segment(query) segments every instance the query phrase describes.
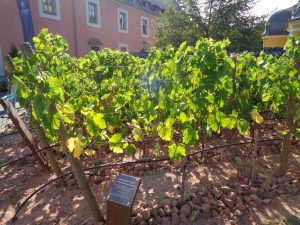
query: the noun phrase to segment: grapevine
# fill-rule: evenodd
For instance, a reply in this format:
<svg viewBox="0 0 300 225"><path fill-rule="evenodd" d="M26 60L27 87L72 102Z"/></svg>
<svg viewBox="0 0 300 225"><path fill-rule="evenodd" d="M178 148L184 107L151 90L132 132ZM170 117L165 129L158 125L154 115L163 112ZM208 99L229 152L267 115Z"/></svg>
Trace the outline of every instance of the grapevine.
<svg viewBox="0 0 300 225"><path fill-rule="evenodd" d="M257 127L265 121L259 112L267 110L284 118L282 133L284 137L282 155L282 173L286 172L286 164L291 138L300 138L300 80L299 76L300 66L300 40L294 37L289 38L286 48L286 52L282 57L268 55L262 52L257 58L250 53L244 53L231 56L227 54L228 41L216 42L210 39L199 40L195 46L188 46L184 42L177 50L170 46L160 49L153 48L146 59L137 58L125 52L105 49L99 52L92 51L80 58L71 57L67 52L69 46L61 36L48 33L48 29L43 29L38 36L33 39L35 50L28 54L21 54L13 60L13 66L10 78L21 104L29 109L32 122L38 122L50 143L61 142L63 151L69 156L74 171L82 171L78 182L84 178L79 159L93 154L97 151L101 151L101 144L108 142L110 148L114 154L126 153L133 155L138 151L137 146L129 140L141 141L144 136L157 135L168 147L168 154L171 159L180 159L189 154L189 149L205 138L224 129L237 129L240 134L250 134L252 120ZM162 151L159 140L156 145L157 152ZM99 221L104 216L96 217ZM90 148L99 145L98 149Z"/></svg>

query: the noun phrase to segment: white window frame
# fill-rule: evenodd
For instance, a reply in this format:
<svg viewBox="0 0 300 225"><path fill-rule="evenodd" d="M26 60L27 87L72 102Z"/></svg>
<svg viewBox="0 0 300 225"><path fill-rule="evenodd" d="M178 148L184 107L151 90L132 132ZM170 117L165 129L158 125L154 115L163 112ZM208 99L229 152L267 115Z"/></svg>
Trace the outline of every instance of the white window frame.
<svg viewBox="0 0 300 225"><path fill-rule="evenodd" d="M118 26L118 30L119 32L128 33L128 24L129 24L128 19L128 11L123 9L118 8L117 12L118 12L117 16ZM120 23L120 14L121 12L126 14L126 27L127 29L125 30L121 30Z"/></svg>
<svg viewBox="0 0 300 225"><path fill-rule="evenodd" d="M98 0L86 0L86 14L87 26L96 27L98 28L101 27L100 12L100 1ZM96 4L97 8L98 14L97 13L98 16L97 21L98 19L98 23L90 23L89 21L89 17L88 6L89 2L95 4Z"/></svg>
<svg viewBox="0 0 300 225"><path fill-rule="evenodd" d="M42 0L38 0L39 16L44 18L56 20L61 20L61 15L60 4L60 0L54 0L56 5L56 15L48 14L49 13L44 13L43 9L43 5Z"/></svg>
<svg viewBox="0 0 300 225"><path fill-rule="evenodd" d="M145 37L149 37L149 19L147 17L141 16L141 36ZM147 26L146 31L147 29L147 34L144 34L143 31L143 20L146 20L147 22Z"/></svg>
<svg viewBox="0 0 300 225"><path fill-rule="evenodd" d="M129 52L129 48L128 44L120 43L118 44L118 48L121 52L121 48L125 48L124 47L127 49L126 52Z"/></svg>

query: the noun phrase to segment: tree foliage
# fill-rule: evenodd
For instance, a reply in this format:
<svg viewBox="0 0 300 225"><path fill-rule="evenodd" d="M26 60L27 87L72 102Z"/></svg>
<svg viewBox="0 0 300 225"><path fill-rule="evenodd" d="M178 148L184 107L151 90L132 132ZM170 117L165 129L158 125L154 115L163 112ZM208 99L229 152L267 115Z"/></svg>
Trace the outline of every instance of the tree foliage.
<svg viewBox="0 0 300 225"><path fill-rule="evenodd" d="M190 19L189 15L180 9L178 5L172 7L168 7L164 13L157 19L156 26L156 46L162 47L170 44L178 48L182 42L186 42L190 45L194 45L201 35L200 31L198 28L196 23Z"/></svg>
<svg viewBox="0 0 300 225"><path fill-rule="evenodd" d="M182 41L186 41L191 44L195 44L196 41L201 38L211 38L218 40L229 39L231 43L229 46L229 51L240 52L245 50L257 52L262 49L262 42L261 37L265 24L265 16L260 17L252 15L250 12L255 3L255 0L176 0L173 5L169 5L165 13L162 14L158 19L156 25L158 31L156 35L156 44L160 47L169 44L178 47Z"/></svg>

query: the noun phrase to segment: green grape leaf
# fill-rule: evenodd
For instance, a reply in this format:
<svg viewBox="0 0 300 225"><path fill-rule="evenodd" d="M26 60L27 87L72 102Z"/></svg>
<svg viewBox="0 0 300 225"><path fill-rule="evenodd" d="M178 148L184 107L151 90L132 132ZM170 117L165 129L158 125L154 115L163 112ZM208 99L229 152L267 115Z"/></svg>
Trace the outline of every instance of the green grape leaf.
<svg viewBox="0 0 300 225"><path fill-rule="evenodd" d="M185 156L186 156L186 150L184 145L178 145L175 143L173 143L168 146L168 152L171 159L180 159Z"/></svg>
<svg viewBox="0 0 300 225"><path fill-rule="evenodd" d="M117 144L121 143L122 138L122 134L120 133L119 133L112 135L113 136L109 139L109 143L112 144Z"/></svg>
<svg viewBox="0 0 300 225"><path fill-rule="evenodd" d="M62 82L57 78L52 76L47 78L47 82L48 82L46 86L45 87L44 91L48 93L49 95L57 100L62 101L64 98L64 91L62 87Z"/></svg>
<svg viewBox="0 0 300 225"><path fill-rule="evenodd" d="M193 112L197 112L197 108L196 104L195 104L190 100L192 99L188 99L187 102L189 107Z"/></svg>
<svg viewBox="0 0 300 225"><path fill-rule="evenodd" d="M231 117L224 120L228 120L228 122L226 126L221 125L224 127L227 127L229 129L233 129L235 127L236 123L236 118L235 117Z"/></svg>
<svg viewBox="0 0 300 225"><path fill-rule="evenodd" d="M26 86L21 79L17 77L13 77L11 82L12 84L12 88L16 93L17 96L23 99L27 99L29 96L28 90L27 90Z"/></svg>
<svg viewBox="0 0 300 225"><path fill-rule="evenodd" d="M219 128L217 121L214 115L213 116L212 114L208 116L207 121L207 122L209 126L212 130L212 131L217 132Z"/></svg>
<svg viewBox="0 0 300 225"><path fill-rule="evenodd" d="M216 117L215 117L217 121L217 122L221 123L222 121L222 120L226 119L226 117L225 113L224 113L220 111L219 111L216 113Z"/></svg>
<svg viewBox="0 0 300 225"><path fill-rule="evenodd" d="M110 148L112 149L114 153L123 153L124 151L122 147L118 146L115 146Z"/></svg>
<svg viewBox="0 0 300 225"><path fill-rule="evenodd" d="M243 134L248 134L250 130L250 128L249 124L246 120L242 119L240 120L238 120L237 123L237 127L240 133Z"/></svg>
<svg viewBox="0 0 300 225"><path fill-rule="evenodd" d="M104 119L103 120L104 115L100 113L95 113L93 117L93 122L94 120L95 125L101 129L106 129L106 123Z"/></svg>
<svg viewBox="0 0 300 225"><path fill-rule="evenodd" d="M107 128L106 123L104 119L103 120L104 115L100 113L89 113L86 117L86 128L88 132L91 136L95 136L99 134L101 131L102 130Z"/></svg>
<svg viewBox="0 0 300 225"><path fill-rule="evenodd" d="M176 121L172 118L168 118L165 122L166 127L173 127L173 126L175 122Z"/></svg>
<svg viewBox="0 0 300 225"><path fill-rule="evenodd" d="M40 38L36 37L33 37L33 41L35 44L39 44L41 42Z"/></svg>
<svg viewBox="0 0 300 225"><path fill-rule="evenodd" d="M136 146L134 144L130 144L130 145L126 147L126 150L129 155L135 155L135 154L137 151Z"/></svg>
<svg viewBox="0 0 300 225"><path fill-rule="evenodd" d="M57 130L59 129L60 125L60 117L58 113L55 113L52 117L51 125L52 129Z"/></svg>
<svg viewBox="0 0 300 225"><path fill-rule="evenodd" d="M300 128L297 128L295 131L295 137L298 139L300 139Z"/></svg>
<svg viewBox="0 0 300 225"><path fill-rule="evenodd" d="M188 118L184 112L180 112L179 118L182 123L184 123L188 121Z"/></svg>
<svg viewBox="0 0 300 225"><path fill-rule="evenodd" d="M194 145L198 140L198 131L195 129L191 127L187 127L189 128L184 129L183 134L183 143L191 145Z"/></svg>
<svg viewBox="0 0 300 225"><path fill-rule="evenodd" d="M110 149L114 151L116 153L123 153L123 147L124 147L122 143L122 135L121 133L117 133L117 134L112 135L110 139L109 140L109 145Z"/></svg>
<svg viewBox="0 0 300 225"><path fill-rule="evenodd" d="M167 127L160 124L157 129L159 135L163 140L167 141L171 141L173 136L173 128L171 127Z"/></svg>
<svg viewBox="0 0 300 225"><path fill-rule="evenodd" d="M221 121L221 126L224 128L228 128L230 124L230 119L228 118L223 118ZM231 128L232 129L234 126Z"/></svg>
<svg viewBox="0 0 300 225"><path fill-rule="evenodd" d="M29 94L25 86L20 86L16 93L17 93L18 96L23 99L27 99L29 96Z"/></svg>
<svg viewBox="0 0 300 225"><path fill-rule="evenodd" d="M133 132L132 130L133 136L135 141L141 141L142 139L142 132L141 128L136 126L133 130Z"/></svg>
<svg viewBox="0 0 300 225"><path fill-rule="evenodd" d="M58 108L58 113L59 111L60 115L66 115L62 117L63 121L67 124L73 124L75 121L75 113L72 105L71 105L67 103L68 104L64 104L64 106L60 108Z"/></svg>
<svg viewBox="0 0 300 225"><path fill-rule="evenodd" d="M32 104L32 113L34 117L34 118L39 120L41 118L42 114L47 114L50 104L50 99L45 97L41 95L37 95L33 97Z"/></svg>
<svg viewBox="0 0 300 225"><path fill-rule="evenodd" d="M262 97L262 101L264 102L268 102L270 100L271 96L269 93L265 93L267 94L263 94Z"/></svg>

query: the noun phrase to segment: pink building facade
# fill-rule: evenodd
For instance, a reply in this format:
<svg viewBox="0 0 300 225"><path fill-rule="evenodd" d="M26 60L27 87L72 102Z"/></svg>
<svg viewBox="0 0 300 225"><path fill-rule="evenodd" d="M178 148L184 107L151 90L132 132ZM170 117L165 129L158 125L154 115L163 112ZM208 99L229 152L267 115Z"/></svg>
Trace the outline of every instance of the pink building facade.
<svg viewBox="0 0 300 225"><path fill-rule="evenodd" d="M50 32L57 33L63 36L69 44L69 54L76 56L81 56L90 50L99 50L103 48L107 48L123 50L130 52L138 52L143 49L147 50L153 43L155 34L154 25L155 20L162 11L164 7L160 0L30 0L31 11L34 29L36 35L42 28L47 27ZM22 28L17 6L16 0L0 0L0 47L3 55L8 54L14 46L18 47L23 41L23 37Z"/></svg>

